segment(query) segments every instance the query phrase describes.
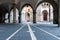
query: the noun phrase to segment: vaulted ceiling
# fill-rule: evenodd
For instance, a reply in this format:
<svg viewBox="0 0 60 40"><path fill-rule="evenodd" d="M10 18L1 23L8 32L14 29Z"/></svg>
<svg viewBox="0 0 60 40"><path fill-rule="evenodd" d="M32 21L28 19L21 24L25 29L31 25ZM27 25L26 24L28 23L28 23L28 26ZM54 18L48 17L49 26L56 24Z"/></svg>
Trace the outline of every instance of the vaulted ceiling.
<svg viewBox="0 0 60 40"><path fill-rule="evenodd" d="M55 1L58 5L59 0L0 0L0 5L2 5L2 3L5 7L6 8L11 9L13 3L15 3L16 4L18 9L21 9L23 5L28 4L30 4L34 9L36 7L39 2L44 1Z"/></svg>

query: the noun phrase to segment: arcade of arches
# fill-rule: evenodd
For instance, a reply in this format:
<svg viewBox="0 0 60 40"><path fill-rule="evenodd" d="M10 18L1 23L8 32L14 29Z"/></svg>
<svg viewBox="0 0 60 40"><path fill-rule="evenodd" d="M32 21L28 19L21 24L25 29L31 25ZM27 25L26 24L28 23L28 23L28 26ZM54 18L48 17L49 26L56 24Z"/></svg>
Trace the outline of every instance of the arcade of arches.
<svg viewBox="0 0 60 40"><path fill-rule="evenodd" d="M8 6L1 4L0 7L0 14L1 12L0 17L0 23L24 23L28 22L33 23L43 23L47 22L45 23L55 24L59 24L59 14L58 16L59 12L59 8L58 3L57 4L54 0L51 2L48 0L44 0L40 1L38 0L37 2L31 3L33 2L29 3L30 2L26 3L23 3L19 4L20 2L19 1L12 4L13 5L8 4ZM31 1L32 0L30 0L30 1ZM10 6L9 7L9 5L10 5ZM11 8L10 9L10 7L11 7Z"/></svg>

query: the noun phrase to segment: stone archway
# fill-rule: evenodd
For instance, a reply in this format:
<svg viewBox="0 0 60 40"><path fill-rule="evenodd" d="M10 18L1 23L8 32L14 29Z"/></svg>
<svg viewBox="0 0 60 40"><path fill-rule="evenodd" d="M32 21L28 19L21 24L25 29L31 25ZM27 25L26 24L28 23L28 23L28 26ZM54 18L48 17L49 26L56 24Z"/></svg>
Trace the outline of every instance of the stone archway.
<svg viewBox="0 0 60 40"><path fill-rule="evenodd" d="M53 8L51 4L47 2L45 2L41 3L37 8L36 13L36 18L37 22L44 22L53 23Z"/></svg>
<svg viewBox="0 0 60 40"><path fill-rule="evenodd" d="M41 3L46 2L47 2L51 4L53 8L53 22L54 24L58 24L58 6L56 2L55 1L43 0L41 1L37 4L36 8L37 10L37 8Z"/></svg>
<svg viewBox="0 0 60 40"><path fill-rule="evenodd" d="M5 21L3 22L8 23L9 23L9 21L8 17L9 13L6 13L5 16Z"/></svg>
<svg viewBox="0 0 60 40"><path fill-rule="evenodd" d="M31 6L30 5L26 5L22 8L21 13L21 23L22 23L31 22L29 23L33 22L33 10Z"/></svg>
<svg viewBox="0 0 60 40"><path fill-rule="evenodd" d="M5 4L1 4L0 7L0 23L6 23L4 22L5 20L5 15L8 11L4 5Z"/></svg>
<svg viewBox="0 0 60 40"><path fill-rule="evenodd" d="M19 12L17 8L16 7L15 19L15 23L19 23L19 18L18 20L19 14ZM10 14L10 23L13 23L14 22L13 17L14 19L14 14L13 9L11 9Z"/></svg>

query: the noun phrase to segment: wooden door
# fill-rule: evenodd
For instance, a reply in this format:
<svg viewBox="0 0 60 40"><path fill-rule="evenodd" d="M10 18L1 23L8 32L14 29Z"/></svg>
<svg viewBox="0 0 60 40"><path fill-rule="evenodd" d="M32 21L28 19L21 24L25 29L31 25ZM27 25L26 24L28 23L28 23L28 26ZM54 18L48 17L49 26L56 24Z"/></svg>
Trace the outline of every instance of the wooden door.
<svg viewBox="0 0 60 40"><path fill-rule="evenodd" d="M43 20L46 21L47 21L47 13L44 13L43 16Z"/></svg>

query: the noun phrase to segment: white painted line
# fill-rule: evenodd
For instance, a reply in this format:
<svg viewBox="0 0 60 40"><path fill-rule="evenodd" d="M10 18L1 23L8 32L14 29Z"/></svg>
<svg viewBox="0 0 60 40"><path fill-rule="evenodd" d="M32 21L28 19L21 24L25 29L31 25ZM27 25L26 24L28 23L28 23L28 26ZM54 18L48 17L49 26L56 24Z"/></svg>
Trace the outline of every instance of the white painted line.
<svg viewBox="0 0 60 40"><path fill-rule="evenodd" d="M37 40L37 39L32 30L30 26L29 27L29 23L28 25L27 23L28 27L31 37L32 40Z"/></svg>
<svg viewBox="0 0 60 40"><path fill-rule="evenodd" d="M60 40L60 37L58 37L51 33L44 30L44 29L34 26L32 27L34 27L50 35L58 39L59 40Z"/></svg>
<svg viewBox="0 0 60 40"><path fill-rule="evenodd" d="M10 36L5 40L10 40L13 36L19 32L26 24L21 27Z"/></svg>
<svg viewBox="0 0 60 40"><path fill-rule="evenodd" d="M33 32L34 32L36 31L31 31ZM30 32L30 31L26 31L29 32Z"/></svg>

